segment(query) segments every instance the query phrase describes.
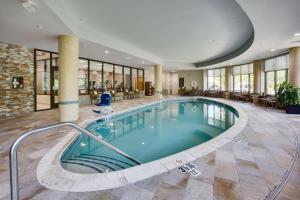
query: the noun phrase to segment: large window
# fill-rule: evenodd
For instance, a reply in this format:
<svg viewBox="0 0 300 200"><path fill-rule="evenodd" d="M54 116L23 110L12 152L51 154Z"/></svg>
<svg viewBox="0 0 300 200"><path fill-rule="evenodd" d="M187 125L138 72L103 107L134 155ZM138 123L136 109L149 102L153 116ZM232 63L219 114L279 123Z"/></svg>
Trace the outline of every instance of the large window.
<svg viewBox="0 0 300 200"><path fill-rule="evenodd" d="M131 90L131 68L125 67L124 68L124 89Z"/></svg>
<svg viewBox="0 0 300 200"><path fill-rule="evenodd" d="M132 90L136 90L137 88L137 69L133 68L132 69Z"/></svg>
<svg viewBox="0 0 300 200"><path fill-rule="evenodd" d="M111 64L104 63L103 76L103 81L104 79L103 85L104 89L108 90L106 91L111 91L113 88L113 72L114 66Z"/></svg>
<svg viewBox="0 0 300 200"><path fill-rule="evenodd" d="M137 84L137 88L139 91L143 91L144 89L144 71L142 69L138 69L138 77Z"/></svg>
<svg viewBox="0 0 300 200"><path fill-rule="evenodd" d="M122 92L124 88L123 83L123 67L121 66L116 65L115 67L114 84L114 88L116 91L117 92Z"/></svg>
<svg viewBox="0 0 300 200"><path fill-rule="evenodd" d="M129 91L137 89L140 91L144 91L144 69L140 69L112 64L83 58L79 58L78 81L80 95L87 95L93 91L102 92L104 88L110 91L114 89L117 92L123 92L125 87ZM57 53L39 50L35 50L35 71L36 75L35 77L36 89L35 93L36 101L36 110L44 110L58 107L59 99L59 64L58 62L59 58Z"/></svg>
<svg viewBox="0 0 300 200"><path fill-rule="evenodd" d="M225 90L225 68L219 68L221 69L216 69L208 70L208 80L207 86L208 84L208 90Z"/></svg>
<svg viewBox="0 0 300 200"><path fill-rule="evenodd" d="M99 92L102 91L102 62L91 61L89 62L90 66L90 81L89 79L90 85L90 91L91 91L95 90Z"/></svg>
<svg viewBox="0 0 300 200"><path fill-rule="evenodd" d="M88 94L88 60L84 59L79 59L79 72L78 76L79 88L79 92L80 96L82 94Z"/></svg>
<svg viewBox="0 0 300 200"><path fill-rule="evenodd" d="M244 65L238 66L233 67L233 75L234 91L237 92L253 92L253 64L248 64Z"/></svg>
<svg viewBox="0 0 300 200"><path fill-rule="evenodd" d="M265 60L266 83L266 94L271 95L275 95L277 91L277 86L283 82L287 80L289 64L289 57L287 53L286 55L284 55L269 59Z"/></svg>

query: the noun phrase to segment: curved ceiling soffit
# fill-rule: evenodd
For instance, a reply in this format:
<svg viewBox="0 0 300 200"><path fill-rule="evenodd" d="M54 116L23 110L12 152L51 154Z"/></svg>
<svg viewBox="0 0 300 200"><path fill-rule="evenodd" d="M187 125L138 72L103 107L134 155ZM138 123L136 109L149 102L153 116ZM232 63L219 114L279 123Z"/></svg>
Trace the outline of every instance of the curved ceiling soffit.
<svg viewBox="0 0 300 200"><path fill-rule="evenodd" d="M242 11L244 12L245 16L246 17L247 17L250 23L251 29L251 33L249 39L238 48L231 52L220 57L204 61L196 63L193 64L198 68L204 67L220 63L234 58L242 54L248 49L251 47L254 41L255 35L255 33L252 21L250 19L246 13L238 3L236 2L239 6Z"/></svg>

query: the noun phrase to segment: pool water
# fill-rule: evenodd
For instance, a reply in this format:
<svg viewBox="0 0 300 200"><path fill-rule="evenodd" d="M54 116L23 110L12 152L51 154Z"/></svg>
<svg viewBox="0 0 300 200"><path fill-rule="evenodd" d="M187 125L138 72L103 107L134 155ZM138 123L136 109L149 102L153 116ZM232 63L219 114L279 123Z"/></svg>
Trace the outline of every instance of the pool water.
<svg viewBox="0 0 300 200"><path fill-rule="evenodd" d="M89 124L86 129L96 135L101 135L103 139L128 154L136 160L142 163L146 163L155 160L180 152L205 142L219 135L234 124L238 116L237 112L232 108L226 105L203 99L193 100L176 101L172 100L146 107L130 113L117 115L108 119L99 120ZM63 155L62 160L62 165L68 170L85 173L104 172L119 170L137 165L137 164L82 134L70 146Z"/></svg>

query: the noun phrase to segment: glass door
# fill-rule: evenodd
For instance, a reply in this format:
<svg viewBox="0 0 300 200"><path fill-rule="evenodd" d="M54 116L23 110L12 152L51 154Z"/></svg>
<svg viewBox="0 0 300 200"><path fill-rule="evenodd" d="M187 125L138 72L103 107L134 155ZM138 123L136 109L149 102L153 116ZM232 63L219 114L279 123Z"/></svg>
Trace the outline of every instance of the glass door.
<svg viewBox="0 0 300 200"><path fill-rule="evenodd" d="M48 52L37 51L36 54L36 67L35 71L36 75L36 81L35 79L36 85L36 110L44 110L51 109L51 93L50 74L51 68L50 57L50 53Z"/></svg>
<svg viewBox="0 0 300 200"><path fill-rule="evenodd" d="M51 69L51 107L54 108L58 108L59 99L58 95L59 89L58 91L59 87L59 74L58 67L56 66L52 66Z"/></svg>

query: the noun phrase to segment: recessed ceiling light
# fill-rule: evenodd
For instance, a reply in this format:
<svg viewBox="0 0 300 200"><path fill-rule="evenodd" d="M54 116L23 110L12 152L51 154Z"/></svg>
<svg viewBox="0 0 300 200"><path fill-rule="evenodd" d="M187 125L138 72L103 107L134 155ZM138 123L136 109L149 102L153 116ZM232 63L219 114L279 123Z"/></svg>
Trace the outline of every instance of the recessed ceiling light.
<svg viewBox="0 0 300 200"><path fill-rule="evenodd" d="M272 51L272 52L277 50L273 48L269 50Z"/></svg>
<svg viewBox="0 0 300 200"><path fill-rule="evenodd" d="M142 65L143 64L146 62L142 61Z"/></svg>
<svg viewBox="0 0 300 200"><path fill-rule="evenodd" d="M300 33L295 33L294 36L296 37L300 36Z"/></svg>
<svg viewBox="0 0 300 200"><path fill-rule="evenodd" d="M110 52L107 50L105 50L105 54L108 54Z"/></svg>

